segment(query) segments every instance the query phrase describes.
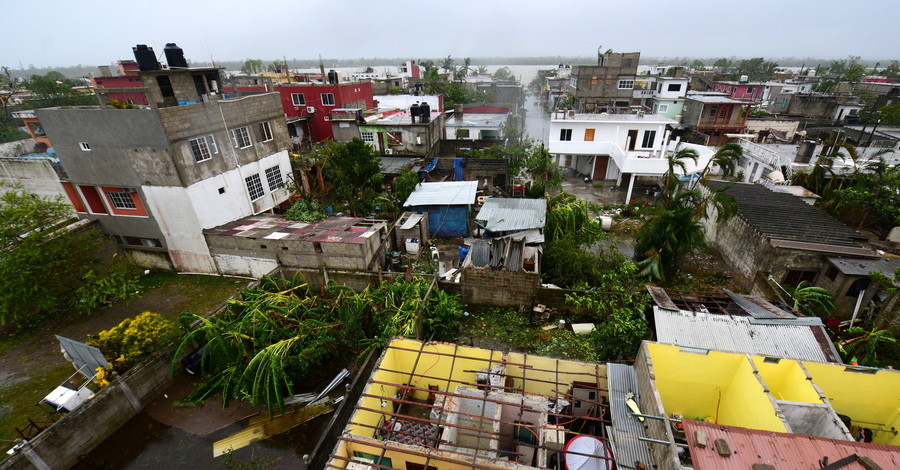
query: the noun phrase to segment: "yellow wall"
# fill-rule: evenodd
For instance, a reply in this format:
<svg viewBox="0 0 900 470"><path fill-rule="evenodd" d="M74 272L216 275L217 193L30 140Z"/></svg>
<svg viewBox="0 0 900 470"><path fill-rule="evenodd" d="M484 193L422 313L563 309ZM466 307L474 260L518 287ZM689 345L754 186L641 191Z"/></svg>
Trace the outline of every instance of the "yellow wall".
<svg viewBox="0 0 900 470"><path fill-rule="evenodd" d="M796 360L782 359L777 363L765 362L765 358L753 356L753 361L775 400L782 400L821 404L823 402Z"/></svg>
<svg viewBox="0 0 900 470"><path fill-rule="evenodd" d="M846 366L820 363L803 362L813 381L823 392L836 412L850 417L854 425L900 430L900 372L887 370L878 370L875 374L849 371ZM884 432L873 432L873 442L883 444L900 445L900 436Z"/></svg>
<svg viewBox="0 0 900 470"><path fill-rule="evenodd" d="M749 363L744 355L711 351L705 354L700 351L653 343L646 343L649 350L655 374L656 386L667 414L680 414L686 419L709 419L724 424L782 432L786 431L765 391L757 380Z"/></svg>

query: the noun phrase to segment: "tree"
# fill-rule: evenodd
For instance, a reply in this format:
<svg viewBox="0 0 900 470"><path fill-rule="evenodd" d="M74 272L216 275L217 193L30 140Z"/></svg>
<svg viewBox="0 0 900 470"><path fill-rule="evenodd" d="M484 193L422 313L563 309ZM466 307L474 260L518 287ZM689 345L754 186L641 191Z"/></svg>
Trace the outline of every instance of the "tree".
<svg viewBox="0 0 900 470"><path fill-rule="evenodd" d="M665 279L667 274L677 273L679 258L704 242L704 229L700 221L707 216L709 209L715 209L720 222L736 214L737 206L733 198L725 193L728 184L702 192L696 185L701 181L705 181L712 168L718 167L725 178L732 176L742 153L741 147L731 143L716 151L702 171L687 183L682 183L678 175L686 173L687 161L697 162L699 156L695 150L681 147L668 157L668 168L662 179L662 190L655 203L649 210L650 216L641 226L636 236L635 252L641 275L660 280Z"/></svg>
<svg viewBox="0 0 900 470"><path fill-rule="evenodd" d="M838 342L838 347L844 358L845 362L851 362L858 358L859 364L864 366L875 367L879 366L878 353L881 348L889 344L893 344L897 343L896 335L891 331L897 327L883 329L873 325L866 329L862 327L855 326L848 329L847 334L856 336L850 339Z"/></svg>
<svg viewBox="0 0 900 470"><path fill-rule="evenodd" d="M625 263L608 272L615 281L605 284L596 291L589 291L578 294L566 294L566 301L591 317L595 325L593 330L589 335L589 339L596 349L599 362L635 358L643 340L648 338L650 333L647 323L643 318L643 313L649 305L648 295L637 285L621 282L622 277L632 277L637 269L633 263Z"/></svg>
<svg viewBox="0 0 900 470"><path fill-rule="evenodd" d="M514 75L508 67L501 67L494 72L492 76L493 80L504 81L509 81L516 82Z"/></svg>
<svg viewBox="0 0 900 470"><path fill-rule="evenodd" d="M446 58L441 61L441 68L448 72L452 70L453 69L454 59L453 60L449 54Z"/></svg>
<svg viewBox="0 0 900 470"><path fill-rule="evenodd" d="M706 67L702 60L696 59L691 63L691 68L695 70L704 70L707 68Z"/></svg>
<svg viewBox="0 0 900 470"><path fill-rule="evenodd" d="M263 61L260 59L246 59L240 69L243 74L248 75L256 75L260 73L264 70L263 65Z"/></svg>
<svg viewBox="0 0 900 470"><path fill-rule="evenodd" d="M90 94L79 93L73 89L68 80L64 81L57 79L63 75L52 71L45 75L33 75L25 81L24 86L32 92L32 97L15 109L35 109L58 106L96 105L96 98Z"/></svg>
<svg viewBox="0 0 900 470"><path fill-rule="evenodd" d="M288 68L285 62L277 60L267 66L267 72L278 73L285 73Z"/></svg>
<svg viewBox="0 0 900 470"><path fill-rule="evenodd" d="M544 235L549 242L569 238L579 247L592 247L603 235L602 227L592 215L593 209L586 201L578 198L572 194L563 192L547 199L547 208Z"/></svg>
<svg viewBox="0 0 900 470"><path fill-rule="evenodd" d="M32 326L47 316L64 312L72 302L71 295L82 284L83 276L89 271L93 255L98 250L94 242L99 234L94 231L65 231L64 222L74 216L72 208L59 196L55 198L37 196L28 192L19 184L0 183L0 190L5 191L0 197L0 281L0 324L17 323L21 326Z"/></svg>
<svg viewBox="0 0 900 470"><path fill-rule="evenodd" d="M813 286L807 281L801 281L796 287L792 288L788 287L787 290L793 301L792 308L797 311L809 316L829 316L835 307L834 302L834 297L824 288Z"/></svg>
<svg viewBox="0 0 900 470"><path fill-rule="evenodd" d="M352 213L359 215L365 215L372 211L374 206L373 202L382 189L383 181L380 158L373 148L357 137L344 144L328 144L328 152L325 165L330 175L330 180L338 198L343 201L347 201Z"/></svg>
<svg viewBox="0 0 900 470"><path fill-rule="evenodd" d="M468 76L470 73L474 71L471 67L471 59L467 56L464 60L463 66L464 76Z"/></svg>
<svg viewBox="0 0 900 470"><path fill-rule="evenodd" d="M730 71L733 66L733 63L729 59L725 58L722 58L715 61L713 65L717 67L721 68L722 72L725 73L731 72Z"/></svg>

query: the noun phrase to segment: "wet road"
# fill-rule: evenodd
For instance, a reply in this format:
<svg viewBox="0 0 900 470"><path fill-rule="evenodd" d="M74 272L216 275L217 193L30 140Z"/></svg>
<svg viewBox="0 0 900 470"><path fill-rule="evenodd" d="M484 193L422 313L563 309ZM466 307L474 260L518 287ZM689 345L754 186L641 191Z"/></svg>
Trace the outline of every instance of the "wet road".
<svg viewBox="0 0 900 470"><path fill-rule="evenodd" d="M525 102L525 132L530 138L543 142L546 147L548 144L550 117L549 113L545 112L541 106L536 96L532 95L528 95Z"/></svg>

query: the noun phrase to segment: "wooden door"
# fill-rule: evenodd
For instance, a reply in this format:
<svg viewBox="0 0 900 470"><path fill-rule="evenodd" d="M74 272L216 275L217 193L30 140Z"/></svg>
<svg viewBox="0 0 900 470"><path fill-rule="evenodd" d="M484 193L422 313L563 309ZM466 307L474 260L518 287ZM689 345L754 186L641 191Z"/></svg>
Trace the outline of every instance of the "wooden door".
<svg viewBox="0 0 900 470"><path fill-rule="evenodd" d="M594 161L593 180L605 180L607 172L609 156L607 155L600 155L595 157Z"/></svg>
<svg viewBox="0 0 900 470"><path fill-rule="evenodd" d="M591 128L587 129L585 129L584 140L585 141L593 141L594 139L595 133L595 129Z"/></svg>

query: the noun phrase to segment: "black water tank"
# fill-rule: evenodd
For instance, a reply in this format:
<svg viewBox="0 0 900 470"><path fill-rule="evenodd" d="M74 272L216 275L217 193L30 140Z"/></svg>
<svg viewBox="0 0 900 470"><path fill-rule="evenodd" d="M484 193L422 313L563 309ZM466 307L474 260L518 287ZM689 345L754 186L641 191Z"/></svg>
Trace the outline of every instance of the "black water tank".
<svg viewBox="0 0 900 470"><path fill-rule="evenodd" d="M160 67L153 49L143 44L139 44L133 48L133 53L140 71L159 70Z"/></svg>
<svg viewBox="0 0 900 470"><path fill-rule="evenodd" d="M420 109L421 122L425 123L430 121L430 112L431 112L429 104L426 102L422 102L419 107Z"/></svg>
<svg viewBox="0 0 900 470"><path fill-rule="evenodd" d="M421 114L421 108L418 102L413 104L410 107L410 113L414 118L420 116Z"/></svg>
<svg viewBox="0 0 900 470"><path fill-rule="evenodd" d="M174 43L167 43L164 49L167 65L168 63L169 68L187 68L188 66L187 62L184 56L183 50Z"/></svg>
<svg viewBox="0 0 900 470"><path fill-rule="evenodd" d="M328 74L328 83L333 84L338 84L338 75L336 71L334 70L329 70Z"/></svg>

